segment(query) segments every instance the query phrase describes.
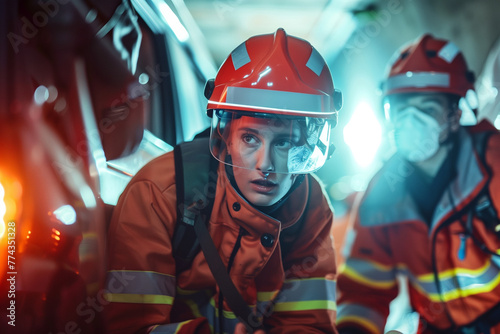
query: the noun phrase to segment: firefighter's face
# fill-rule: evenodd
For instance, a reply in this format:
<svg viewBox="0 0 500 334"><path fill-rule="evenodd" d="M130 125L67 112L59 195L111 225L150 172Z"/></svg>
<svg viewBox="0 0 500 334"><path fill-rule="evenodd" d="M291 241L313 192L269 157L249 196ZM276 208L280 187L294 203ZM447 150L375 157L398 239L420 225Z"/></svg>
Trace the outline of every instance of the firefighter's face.
<svg viewBox="0 0 500 334"><path fill-rule="evenodd" d="M427 93L413 94L410 93L406 94L399 94L391 97L387 100L389 108L386 109L386 115L389 120L394 120L401 111L409 107L415 107L415 108L436 120L440 126L445 124L450 121L450 115L456 112L456 107L451 107L449 98L446 94L438 93Z"/></svg>
<svg viewBox="0 0 500 334"><path fill-rule="evenodd" d="M290 189L296 177L296 174L275 173L276 170L287 170L288 153L290 149L300 138L300 128L289 121L278 121L270 119L243 116L232 121L228 149L234 166L245 166L245 168L233 167L235 180L242 194L254 205L265 206L273 205L283 197Z"/></svg>

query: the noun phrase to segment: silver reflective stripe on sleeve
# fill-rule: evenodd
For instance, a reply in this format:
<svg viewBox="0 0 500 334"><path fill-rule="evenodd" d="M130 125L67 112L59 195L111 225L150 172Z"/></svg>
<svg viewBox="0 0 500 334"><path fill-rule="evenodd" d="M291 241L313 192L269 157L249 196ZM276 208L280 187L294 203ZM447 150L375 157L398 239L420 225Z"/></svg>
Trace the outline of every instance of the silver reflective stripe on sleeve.
<svg viewBox="0 0 500 334"><path fill-rule="evenodd" d="M343 270L343 274L353 280L364 285L380 289L392 289L396 284L396 268L391 266L387 266L371 261L353 258L349 258L346 262L345 266Z"/></svg>
<svg viewBox="0 0 500 334"><path fill-rule="evenodd" d="M115 270L107 272L106 285L107 288L106 299L111 302L139 303L156 304L171 304L175 295L176 278L174 276L148 271L136 271Z"/></svg>
<svg viewBox="0 0 500 334"><path fill-rule="evenodd" d="M415 73L411 72L407 72L407 73L394 76L387 79L386 84L387 85L386 89L391 90L403 88L408 88L413 87L417 88L432 87L450 87L450 75L446 73L428 72L421 72Z"/></svg>
<svg viewBox="0 0 500 334"><path fill-rule="evenodd" d="M361 305L355 304L343 304L338 307L337 316L337 324L341 324L344 322L355 323L360 325L368 329L373 333L383 333L384 328L385 324L385 320L383 316L376 311L370 308Z"/></svg>
<svg viewBox="0 0 500 334"><path fill-rule="evenodd" d="M313 278L309 279L294 279L285 281L284 285L275 302L274 312L293 311L299 311L319 309L326 310L336 310L336 282L334 281L323 278Z"/></svg>
<svg viewBox="0 0 500 334"><path fill-rule="evenodd" d="M174 296L176 280L174 276L162 274L156 272L146 271L127 271L118 270L114 271L109 271L107 275L107 287L110 292L141 294L157 294Z"/></svg>
<svg viewBox="0 0 500 334"><path fill-rule="evenodd" d="M456 268L438 273L441 289L440 295L435 284L433 274L424 275L417 277L409 273L410 284L417 290L424 294L431 300L435 302L445 301L445 302L478 294L488 293L495 289L500 283L500 269L498 265L490 259L483 267L474 270L472 269Z"/></svg>
<svg viewBox="0 0 500 334"><path fill-rule="evenodd" d="M226 103L230 105L248 106L258 108L268 108L302 112L306 112L317 113L323 110L330 110L330 99L325 95L308 94L284 91L237 87L228 87L226 99Z"/></svg>

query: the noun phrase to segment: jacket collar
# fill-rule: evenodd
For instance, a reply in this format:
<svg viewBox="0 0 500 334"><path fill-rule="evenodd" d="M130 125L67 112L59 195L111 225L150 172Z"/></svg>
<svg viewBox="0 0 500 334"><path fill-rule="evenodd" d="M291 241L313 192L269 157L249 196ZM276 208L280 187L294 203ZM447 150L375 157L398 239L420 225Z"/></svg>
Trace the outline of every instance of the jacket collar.
<svg viewBox="0 0 500 334"><path fill-rule="evenodd" d="M459 211L469 204L478 194L483 188L487 181L488 176L482 163L478 158L478 155L474 148L472 136L463 129L461 129L460 138L460 152L457 161L457 176L448 187L437 205L432 219L431 230L433 230L442 222L454 213Z"/></svg>
<svg viewBox="0 0 500 334"><path fill-rule="evenodd" d="M219 175L218 182L219 189L225 189L224 194L229 212L233 219L236 219L241 226L248 230L254 230L260 233L269 233L277 228L281 229L286 228L296 223L305 211L308 196L311 196L308 192L308 184L310 181L308 177L293 191L282 205L273 213L274 217L266 214L256 208L245 199L240 194L232 185L226 173L222 163L218 171ZM233 203L239 203L239 210L234 210Z"/></svg>
<svg viewBox="0 0 500 334"><path fill-rule="evenodd" d="M424 221L412 198L407 191L405 185L405 179L413 173L414 167L397 155L394 155L372 181L365 195L359 210L360 221L362 226L371 226L389 224L413 220ZM447 187L437 205L431 223L432 230L457 210L461 209L471 201L483 187L487 180L487 176L484 167L478 159L474 149L472 137L463 128L459 130L459 151L457 159L457 175Z"/></svg>

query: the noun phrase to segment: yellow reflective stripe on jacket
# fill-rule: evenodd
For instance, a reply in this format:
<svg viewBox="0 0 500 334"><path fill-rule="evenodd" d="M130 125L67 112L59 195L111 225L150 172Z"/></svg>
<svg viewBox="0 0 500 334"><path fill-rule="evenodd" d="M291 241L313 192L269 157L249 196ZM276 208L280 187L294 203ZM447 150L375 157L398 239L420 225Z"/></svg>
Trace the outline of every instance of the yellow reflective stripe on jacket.
<svg viewBox="0 0 500 334"><path fill-rule="evenodd" d="M150 271L111 270L107 272L106 283L107 292L104 297L111 302L135 303L156 304L172 304L175 294L176 278L173 276Z"/></svg>
<svg viewBox="0 0 500 334"><path fill-rule="evenodd" d="M166 334L174 334L178 333L183 326L193 320L189 320L179 323L169 324L165 325L161 325L155 326L151 332L149 333Z"/></svg>
<svg viewBox="0 0 500 334"><path fill-rule="evenodd" d="M373 325L373 323L366 319L355 316L347 316L342 318L342 319L337 321L337 325L339 325L346 322L353 323L360 325L371 333L378 334L378 333L382 333L382 331L377 329L377 327Z"/></svg>
<svg viewBox="0 0 500 334"><path fill-rule="evenodd" d="M194 316L198 318L201 317L205 317L207 313L205 309L208 302L211 297L211 292L208 290L185 290L178 287L176 288L177 294L176 299L187 305L190 309Z"/></svg>
<svg viewBox="0 0 500 334"><path fill-rule="evenodd" d="M382 289L389 289L393 287L397 284L396 275L396 268L384 265L371 261L351 258L346 261L342 274L359 283L372 287Z"/></svg>
<svg viewBox="0 0 500 334"><path fill-rule="evenodd" d="M257 292L257 309L258 311L263 313L272 308L273 301L277 296L280 292L280 290L274 290L276 291L264 292Z"/></svg>
<svg viewBox="0 0 500 334"><path fill-rule="evenodd" d="M194 316L198 318L201 317L205 317L208 321L211 328L218 328L218 318L219 310L215 305L215 301L209 292L211 290L200 290L196 291L190 290L184 290L177 287L177 296L176 298L177 302L182 303L188 306ZM235 314L230 311L223 310L223 320L225 329L233 329L239 321Z"/></svg>
<svg viewBox="0 0 500 334"><path fill-rule="evenodd" d="M292 302L285 302L276 304L273 310L276 312L295 311L315 310L319 309L332 310L336 310L336 301L319 300L314 301Z"/></svg>
<svg viewBox="0 0 500 334"><path fill-rule="evenodd" d="M355 323L367 329L373 333L383 333L384 328L385 324L385 320L383 316L376 311L370 308L361 305L355 304L343 304L338 307L337 316L337 325L344 323Z"/></svg>
<svg viewBox="0 0 500 334"><path fill-rule="evenodd" d="M267 302L271 301L278 295L280 291L278 290L274 290L276 291L264 292L257 292L257 300L260 302Z"/></svg>
<svg viewBox="0 0 500 334"><path fill-rule="evenodd" d="M336 283L335 281L322 278L311 278L307 279L293 279L285 281L281 291L275 301L274 310L275 312L292 311L298 311L318 309L336 310Z"/></svg>
<svg viewBox="0 0 500 334"><path fill-rule="evenodd" d="M103 295L107 301L112 302L131 303L154 304L165 304L172 305L174 298L170 296L158 295L133 294L115 294L107 293Z"/></svg>
<svg viewBox="0 0 500 334"><path fill-rule="evenodd" d="M211 323L218 318L219 314L219 309L215 305L215 300L211 297L209 304L203 309L205 310L204 315L209 319L210 325L214 328L219 328L219 323ZM223 316L224 328L232 332L239 321L239 320L233 312L229 311L223 310L222 314Z"/></svg>
<svg viewBox="0 0 500 334"><path fill-rule="evenodd" d="M433 274L427 274L416 277L408 273L411 285L416 289L426 296L432 301L436 302L445 301L445 302L477 294L490 292L500 284L500 264L494 262L499 260L493 259L493 261L489 259L483 267L475 269L456 268L442 272L438 274L441 288L441 296L439 293L435 284Z"/></svg>

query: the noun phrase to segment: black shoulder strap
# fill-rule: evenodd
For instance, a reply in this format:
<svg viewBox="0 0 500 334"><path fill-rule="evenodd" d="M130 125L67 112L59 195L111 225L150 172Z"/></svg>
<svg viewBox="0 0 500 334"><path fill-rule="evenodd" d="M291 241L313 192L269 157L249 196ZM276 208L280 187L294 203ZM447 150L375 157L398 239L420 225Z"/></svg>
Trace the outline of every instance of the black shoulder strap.
<svg viewBox="0 0 500 334"><path fill-rule="evenodd" d="M258 316L254 314L235 286L230 277L224 264L221 259L214 243L200 215L194 220L194 228L199 240L208 265L227 303L233 312L245 326L248 333L254 333L254 330L263 329L262 323Z"/></svg>
<svg viewBox="0 0 500 334"><path fill-rule="evenodd" d="M209 145L208 138L200 138L192 141L183 143L174 147L175 176L176 186L177 208L177 223L173 238L173 252L177 267L177 271L180 272L190 267L191 263L195 256L200 250L199 241L196 237L194 229L194 220L198 215L204 218L206 224L211 214L216 189L217 179L217 160L213 158L209 150Z"/></svg>
<svg viewBox="0 0 500 334"><path fill-rule="evenodd" d="M178 272L189 268L195 256L201 249L212 272L228 304L232 310L245 325L249 333L262 328L261 322L248 306L230 278L206 227L213 207L213 201L215 197L217 178L216 168L217 164L208 149L208 138L202 138L175 146L174 151L178 219L173 239L173 252Z"/></svg>

